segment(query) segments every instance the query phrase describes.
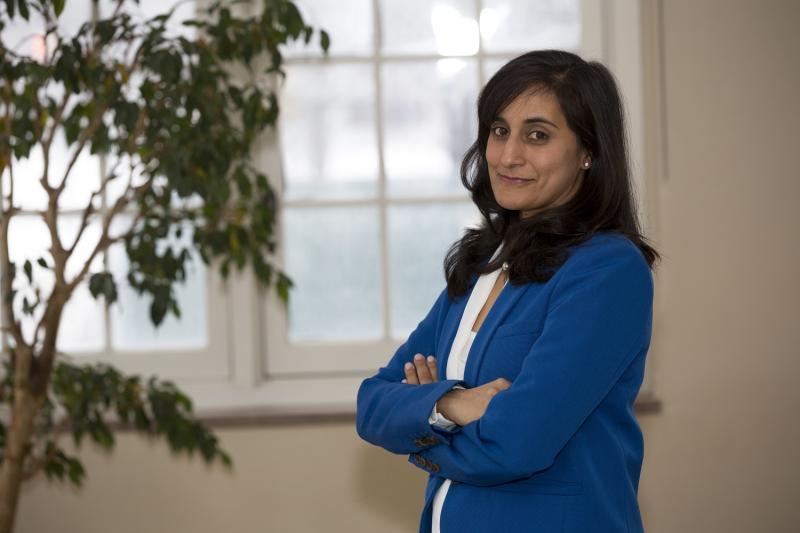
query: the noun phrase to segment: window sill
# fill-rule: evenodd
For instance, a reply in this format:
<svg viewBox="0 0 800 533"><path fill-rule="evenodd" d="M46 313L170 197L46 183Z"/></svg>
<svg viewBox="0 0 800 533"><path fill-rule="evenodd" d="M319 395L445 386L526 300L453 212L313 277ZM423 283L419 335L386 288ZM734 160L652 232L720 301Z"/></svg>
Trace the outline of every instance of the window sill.
<svg viewBox="0 0 800 533"><path fill-rule="evenodd" d="M356 392L363 377L322 377L272 380L250 390L245 390L231 386L188 385L183 388L195 401L195 415L212 428L270 427L275 426L345 423L355 422ZM635 401L636 415L650 415L659 413L662 408L662 401L650 391L643 391Z"/></svg>

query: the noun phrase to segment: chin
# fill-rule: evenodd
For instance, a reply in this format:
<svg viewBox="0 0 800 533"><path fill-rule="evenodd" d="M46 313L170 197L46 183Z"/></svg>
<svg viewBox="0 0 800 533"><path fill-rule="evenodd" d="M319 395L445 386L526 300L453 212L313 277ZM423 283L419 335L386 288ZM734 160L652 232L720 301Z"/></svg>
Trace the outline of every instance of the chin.
<svg viewBox="0 0 800 533"><path fill-rule="evenodd" d="M536 208L528 205L523 204L517 201L500 198L494 196L498 204L504 209L512 211L526 211L531 210Z"/></svg>

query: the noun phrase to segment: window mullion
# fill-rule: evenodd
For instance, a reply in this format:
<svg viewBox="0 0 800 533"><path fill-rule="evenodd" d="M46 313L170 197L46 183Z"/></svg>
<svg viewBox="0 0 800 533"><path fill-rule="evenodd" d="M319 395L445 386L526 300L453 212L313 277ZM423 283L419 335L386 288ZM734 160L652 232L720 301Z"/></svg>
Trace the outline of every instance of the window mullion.
<svg viewBox="0 0 800 533"><path fill-rule="evenodd" d="M380 0L372 0L373 12L373 69L375 93L375 109L376 139L378 146L378 189L379 241L380 252L379 257L381 264L381 295L383 331L383 339L390 339L391 312L389 282L390 266L388 255L388 241L386 189L386 179L383 149L384 145L383 134L384 130L382 98L381 63L380 49L381 43L380 8Z"/></svg>
<svg viewBox="0 0 800 533"><path fill-rule="evenodd" d="M479 36L478 42L479 44L476 56L477 60L477 67L478 85L479 91L484 84L484 69L485 55L483 41L483 36L481 32L480 21L483 0L475 0L475 12L477 17Z"/></svg>

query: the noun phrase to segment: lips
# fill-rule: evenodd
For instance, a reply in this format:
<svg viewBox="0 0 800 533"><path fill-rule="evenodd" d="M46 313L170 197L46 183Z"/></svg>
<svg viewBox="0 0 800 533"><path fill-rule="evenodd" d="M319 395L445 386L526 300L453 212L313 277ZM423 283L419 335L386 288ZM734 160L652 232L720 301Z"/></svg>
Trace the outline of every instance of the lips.
<svg viewBox="0 0 800 533"><path fill-rule="evenodd" d="M533 179L528 179L519 177L504 175L502 174L498 174L502 182L512 184L524 184L533 181Z"/></svg>

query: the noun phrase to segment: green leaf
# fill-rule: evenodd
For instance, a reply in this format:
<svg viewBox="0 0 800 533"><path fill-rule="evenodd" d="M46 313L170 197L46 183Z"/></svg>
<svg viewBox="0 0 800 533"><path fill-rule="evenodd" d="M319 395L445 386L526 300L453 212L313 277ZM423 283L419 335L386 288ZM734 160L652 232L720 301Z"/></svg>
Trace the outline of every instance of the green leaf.
<svg viewBox="0 0 800 533"><path fill-rule="evenodd" d="M20 14L26 21L29 20L29 9L27 4L27 0L17 0L20 13Z"/></svg>
<svg viewBox="0 0 800 533"><path fill-rule="evenodd" d="M324 52L327 53L330 46L330 38L328 33L324 30L320 30L320 44Z"/></svg>
<svg viewBox="0 0 800 533"><path fill-rule="evenodd" d="M150 319L155 326L159 326L163 320L169 307L169 298L163 295L159 295L154 297L150 307Z"/></svg>
<svg viewBox="0 0 800 533"><path fill-rule="evenodd" d="M32 316L35 310L38 306L38 302L30 303L27 297L23 297L23 306L22 310L24 315Z"/></svg>
<svg viewBox="0 0 800 533"><path fill-rule="evenodd" d="M74 458L68 458L68 476L69 478L75 486L80 486L82 482L85 477L85 470L82 464L78 459Z"/></svg>
<svg viewBox="0 0 800 533"><path fill-rule="evenodd" d="M95 299L96 299L103 295L108 305L113 303L118 299L118 294L116 284L111 273L105 272L101 273L96 273L91 276L89 282L89 288L90 292Z"/></svg>
<svg viewBox="0 0 800 533"><path fill-rule="evenodd" d="M65 0L53 0L53 4L56 16L60 16L63 11L65 3Z"/></svg>
<svg viewBox="0 0 800 533"><path fill-rule="evenodd" d="M24 272L29 282L29 283L33 283L32 270L32 265L30 260L26 260L24 264Z"/></svg>
<svg viewBox="0 0 800 533"><path fill-rule="evenodd" d="M289 290L293 285L292 280L282 273L279 273L277 284L277 291L280 298L284 303L288 303L289 294Z"/></svg>
<svg viewBox="0 0 800 533"><path fill-rule="evenodd" d="M9 18L13 18L15 15L15 0L5 0L5 2Z"/></svg>

